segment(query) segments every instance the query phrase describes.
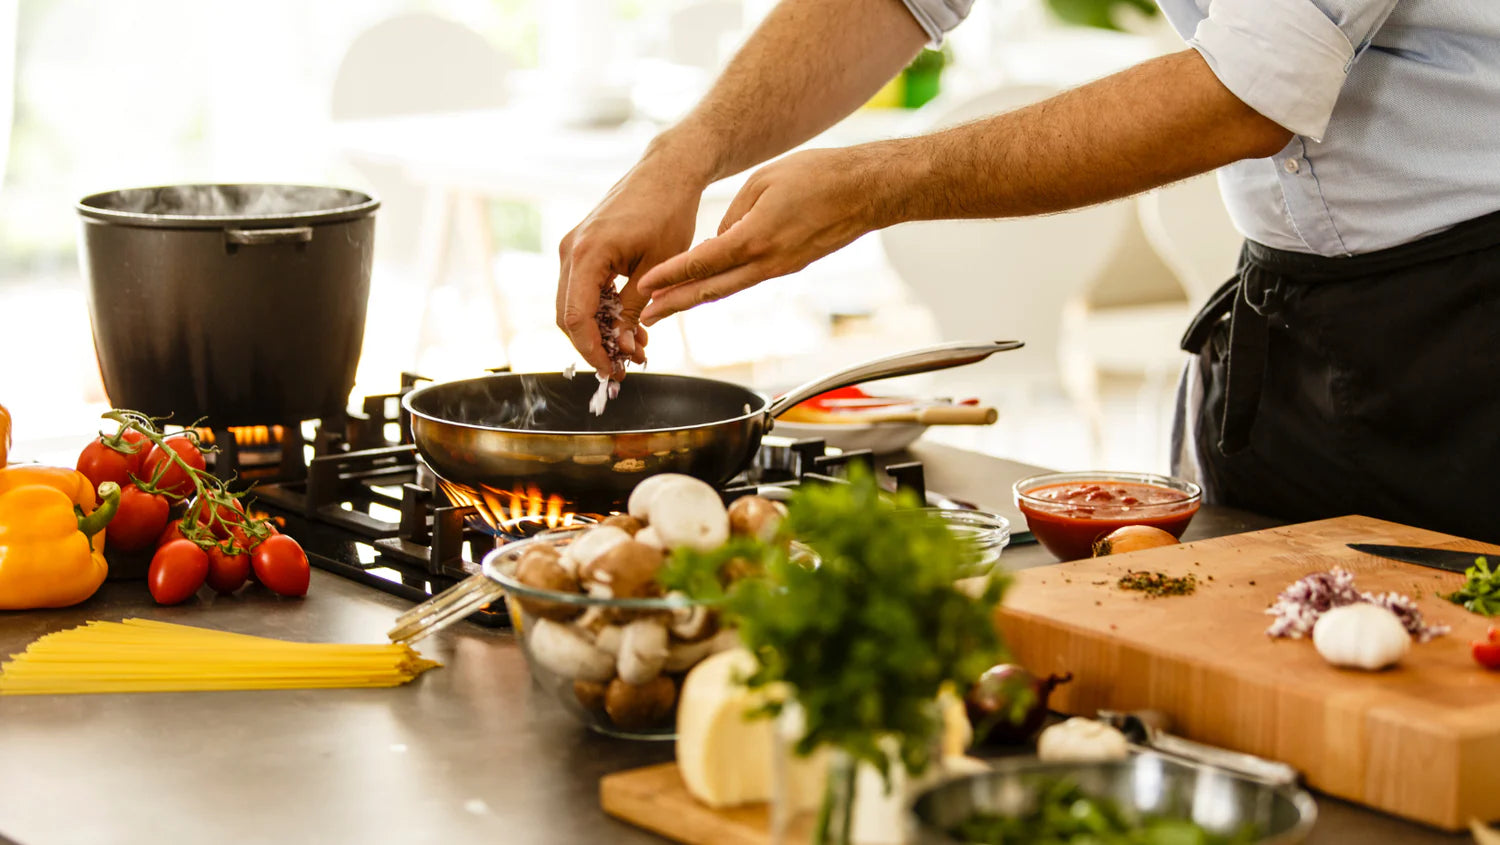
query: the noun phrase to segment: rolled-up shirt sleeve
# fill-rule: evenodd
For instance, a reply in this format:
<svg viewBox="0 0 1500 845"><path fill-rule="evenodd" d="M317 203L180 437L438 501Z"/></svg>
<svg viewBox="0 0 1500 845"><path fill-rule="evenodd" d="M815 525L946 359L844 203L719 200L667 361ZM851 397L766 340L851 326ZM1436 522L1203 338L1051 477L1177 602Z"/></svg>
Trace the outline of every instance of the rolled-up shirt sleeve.
<svg viewBox="0 0 1500 845"><path fill-rule="evenodd" d="M1212 0L1208 14L1187 44L1199 52L1225 87L1253 109L1292 132L1320 142L1350 69L1398 0Z"/></svg>
<svg viewBox="0 0 1500 845"><path fill-rule="evenodd" d="M934 46L940 45L945 34L967 18L974 0L902 0L912 15L926 32Z"/></svg>

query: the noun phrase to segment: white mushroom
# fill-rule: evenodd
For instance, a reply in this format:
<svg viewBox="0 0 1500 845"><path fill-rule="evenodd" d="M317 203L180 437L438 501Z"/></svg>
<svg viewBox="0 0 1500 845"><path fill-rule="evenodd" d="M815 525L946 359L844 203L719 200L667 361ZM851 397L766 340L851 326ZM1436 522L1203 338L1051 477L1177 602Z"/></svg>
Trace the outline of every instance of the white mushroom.
<svg viewBox="0 0 1500 845"><path fill-rule="evenodd" d="M621 625L606 625L598 630L594 640L595 647L614 656L619 657L624 629Z"/></svg>
<svg viewBox="0 0 1500 845"><path fill-rule="evenodd" d="M674 641L669 644L666 660L663 666L663 671L674 673L684 672L715 652L716 641L711 638L695 642L684 642Z"/></svg>
<svg viewBox="0 0 1500 845"><path fill-rule="evenodd" d="M648 477L642 481L632 490L627 503L627 511L629 515L643 522L650 523L649 508L651 499L662 485L681 479L692 477L674 473L663 473Z"/></svg>
<svg viewBox="0 0 1500 845"><path fill-rule="evenodd" d="M668 656L668 634L665 626L660 620L652 618L642 618L631 622L624 627L619 646L617 669L620 679L629 684L640 685L647 683L659 675Z"/></svg>
<svg viewBox="0 0 1500 845"><path fill-rule="evenodd" d="M665 547L655 529L650 526L646 526L633 536L636 542L661 550L665 551Z"/></svg>
<svg viewBox="0 0 1500 845"><path fill-rule="evenodd" d="M563 565L575 573L580 571L592 561L613 546L631 539L630 535L618 527L600 525L591 528L581 534L568 545L562 555Z"/></svg>
<svg viewBox="0 0 1500 845"><path fill-rule="evenodd" d="M609 680L615 674L615 661L612 656L596 648L580 633L568 625L545 619L537 619L526 642L533 659L550 672L575 680L602 682Z"/></svg>
<svg viewBox="0 0 1500 845"><path fill-rule="evenodd" d="M728 508L728 515L731 534L752 537L768 543L774 540L785 515L785 508L781 504L759 496L744 496L734 501Z"/></svg>
<svg viewBox="0 0 1500 845"><path fill-rule="evenodd" d="M662 485L651 499L650 524L668 550L684 547L707 552L722 546L729 538L729 519L719 494L710 486L694 479Z"/></svg>
<svg viewBox="0 0 1500 845"><path fill-rule="evenodd" d="M674 638L687 642L694 642L706 639L715 632L715 616L708 608L701 605L692 605L673 610L670 631ZM668 597L685 597L680 593L670 593Z"/></svg>

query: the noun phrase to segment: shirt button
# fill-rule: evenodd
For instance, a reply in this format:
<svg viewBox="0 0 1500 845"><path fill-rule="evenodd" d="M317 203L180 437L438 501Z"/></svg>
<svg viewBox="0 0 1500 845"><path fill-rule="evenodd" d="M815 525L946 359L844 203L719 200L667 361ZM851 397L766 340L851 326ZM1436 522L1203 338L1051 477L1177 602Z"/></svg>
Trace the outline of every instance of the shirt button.
<svg viewBox="0 0 1500 845"><path fill-rule="evenodd" d="M1300 167L1300 163L1298 159L1293 158L1285 160L1284 165L1285 171L1291 174L1299 173Z"/></svg>

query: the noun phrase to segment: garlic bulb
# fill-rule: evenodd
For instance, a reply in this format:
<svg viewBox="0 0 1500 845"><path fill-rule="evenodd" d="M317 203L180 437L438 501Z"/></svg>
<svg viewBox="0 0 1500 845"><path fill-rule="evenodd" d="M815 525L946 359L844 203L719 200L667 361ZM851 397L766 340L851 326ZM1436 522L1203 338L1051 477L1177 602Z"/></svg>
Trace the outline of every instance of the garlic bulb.
<svg viewBox="0 0 1500 845"><path fill-rule="evenodd" d="M1371 670L1377 670L1398 662L1410 648L1411 638L1400 619L1389 610L1373 604L1361 602L1330 609L1319 618L1313 629L1313 640L1318 653L1332 665Z"/></svg>
<svg viewBox="0 0 1500 845"><path fill-rule="evenodd" d="M1075 717L1045 729L1038 738L1038 756L1042 761L1073 762L1092 762L1124 759L1128 753L1128 740L1118 729L1099 721L1079 717Z"/></svg>

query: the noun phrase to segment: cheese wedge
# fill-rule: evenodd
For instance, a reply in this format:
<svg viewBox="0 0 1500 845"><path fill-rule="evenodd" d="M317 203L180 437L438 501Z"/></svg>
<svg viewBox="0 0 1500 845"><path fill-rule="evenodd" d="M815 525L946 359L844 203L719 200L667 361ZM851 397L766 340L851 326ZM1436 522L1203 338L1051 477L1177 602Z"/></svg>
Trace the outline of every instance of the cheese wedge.
<svg viewBox="0 0 1500 845"><path fill-rule="evenodd" d="M785 692L772 688L750 691L737 681L753 673L758 666L752 654L744 649L733 649L708 657L691 670L683 683L678 708L676 758L687 789L697 800L715 809L770 801L774 787L773 760L777 753L787 753L790 804L798 811L816 807L820 799L825 769L824 754L818 753L804 759L780 750L771 717L747 718L748 714Z"/></svg>

